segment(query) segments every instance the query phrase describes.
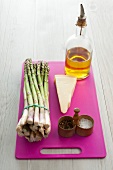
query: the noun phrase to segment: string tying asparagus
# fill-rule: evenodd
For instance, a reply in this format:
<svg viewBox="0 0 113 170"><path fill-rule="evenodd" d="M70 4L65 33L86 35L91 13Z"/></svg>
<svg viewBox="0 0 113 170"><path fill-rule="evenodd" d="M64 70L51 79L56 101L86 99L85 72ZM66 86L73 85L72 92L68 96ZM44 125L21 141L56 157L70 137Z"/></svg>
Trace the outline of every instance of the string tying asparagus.
<svg viewBox="0 0 113 170"><path fill-rule="evenodd" d="M16 130L19 136L21 137L23 136L30 142L40 141L44 138L48 136L51 130L50 114L49 107L49 97L48 82L49 68L48 64L43 62L39 62L35 64L33 64L31 59L26 59L24 65L24 85L23 89L24 103L23 113L17 125Z"/></svg>

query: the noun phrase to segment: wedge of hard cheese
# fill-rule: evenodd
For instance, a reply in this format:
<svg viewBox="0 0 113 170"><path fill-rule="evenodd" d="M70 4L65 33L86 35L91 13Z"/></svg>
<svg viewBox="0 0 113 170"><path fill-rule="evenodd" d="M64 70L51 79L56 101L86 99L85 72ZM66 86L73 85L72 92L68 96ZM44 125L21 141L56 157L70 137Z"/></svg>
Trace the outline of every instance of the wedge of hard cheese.
<svg viewBox="0 0 113 170"><path fill-rule="evenodd" d="M60 109L62 113L66 113L68 109L69 108L71 103L71 99L73 95L74 90L76 85L77 79L76 77L65 75L55 75L55 81L57 92L58 97L60 106Z"/></svg>

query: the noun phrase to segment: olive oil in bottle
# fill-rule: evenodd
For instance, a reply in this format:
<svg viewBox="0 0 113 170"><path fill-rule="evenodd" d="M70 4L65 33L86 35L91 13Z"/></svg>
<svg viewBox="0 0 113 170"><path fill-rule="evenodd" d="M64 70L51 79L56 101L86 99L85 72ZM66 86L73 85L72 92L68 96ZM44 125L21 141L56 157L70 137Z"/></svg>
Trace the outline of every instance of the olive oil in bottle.
<svg viewBox="0 0 113 170"><path fill-rule="evenodd" d="M90 52L86 49L82 47L75 47L73 48L72 48L66 51L65 69L66 74L75 76L79 79L81 79L85 78L89 75L90 67L92 56Z"/></svg>

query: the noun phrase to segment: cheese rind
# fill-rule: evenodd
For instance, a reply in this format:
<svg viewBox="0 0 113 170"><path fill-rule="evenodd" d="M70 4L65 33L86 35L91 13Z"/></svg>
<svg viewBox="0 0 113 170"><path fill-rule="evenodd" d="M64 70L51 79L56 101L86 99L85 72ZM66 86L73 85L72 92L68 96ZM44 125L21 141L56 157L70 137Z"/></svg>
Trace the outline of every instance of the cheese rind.
<svg viewBox="0 0 113 170"><path fill-rule="evenodd" d="M69 107L70 107L71 101L73 95L77 80L77 78L73 76L65 75L55 75L55 81L57 92L58 97L60 106L60 109L62 113L66 113Z"/></svg>

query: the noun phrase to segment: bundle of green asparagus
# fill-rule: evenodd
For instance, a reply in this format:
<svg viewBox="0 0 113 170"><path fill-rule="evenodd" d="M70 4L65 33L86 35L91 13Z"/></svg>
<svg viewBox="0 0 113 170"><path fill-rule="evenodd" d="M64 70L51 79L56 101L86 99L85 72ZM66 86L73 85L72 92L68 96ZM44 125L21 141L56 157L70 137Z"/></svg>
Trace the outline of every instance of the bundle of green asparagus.
<svg viewBox="0 0 113 170"><path fill-rule="evenodd" d="M41 141L44 136L44 138L48 137L49 134L51 130L50 114L49 109L49 94L48 83L49 67L47 62L40 62L33 64L31 59L26 59L24 65L24 85L23 89L24 103L24 107L22 115L17 125L16 130L19 136L25 136L25 137L29 142L40 141Z"/></svg>

